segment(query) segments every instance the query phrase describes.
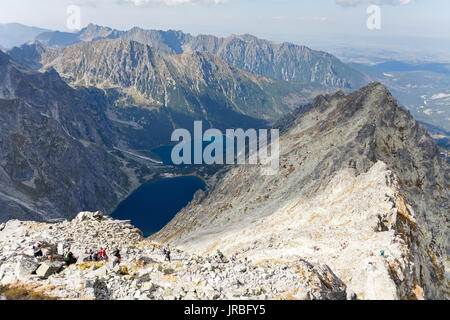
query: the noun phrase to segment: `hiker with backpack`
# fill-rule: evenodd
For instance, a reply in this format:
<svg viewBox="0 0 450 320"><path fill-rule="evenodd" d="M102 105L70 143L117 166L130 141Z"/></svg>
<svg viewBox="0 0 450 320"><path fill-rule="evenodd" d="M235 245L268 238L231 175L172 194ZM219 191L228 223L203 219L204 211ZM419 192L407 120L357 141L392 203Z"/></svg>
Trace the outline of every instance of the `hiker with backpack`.
<svg viewBox="0 0 450 320"><path fill-rule="evenodd" d="M56 252L57 251L55 246L50 244L51 245L47 245L49 246L45 248L45 255L50 262L53 262L54 260L54 256Z"/></svg>
<svg viewBox="0 0 450 320"><path fill-rule="evenodd" d="M170 251L170 246L168 243L165 248L164 246L163 253L165 256L165 261L167 261L171 262Z"/></svg>
<svg viewBox="0 0 450 320"><path fill-rule="evenodd" d="M33 254L35 258L40 257L44 256L43 255L43 254L42 250L41 245L40 243L36 243L32 248L33 248Z"/></svg>
<svg viewBox="0 0 450 320"><path fill-rule="evenodd" d="M67 248L65 253L64 254L64 261L66 264L66 266L68 266L77 262L77 259L73 254L70 249L71 248Z"/></svg>

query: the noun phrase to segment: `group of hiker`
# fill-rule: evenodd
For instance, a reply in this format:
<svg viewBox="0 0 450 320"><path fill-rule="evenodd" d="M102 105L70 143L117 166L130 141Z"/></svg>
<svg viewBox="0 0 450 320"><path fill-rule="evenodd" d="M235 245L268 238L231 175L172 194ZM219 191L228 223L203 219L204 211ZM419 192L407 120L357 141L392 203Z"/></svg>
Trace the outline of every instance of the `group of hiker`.
<svg viewBox="0 0 450 320"><path fill-rule="evenodd" d="M103 247L96 251L89 249L87 252L88 255L87 260L90 261L110 261L110 258L107 253L105 248ZM73 253L69 247L64 250L63 259L67 266L77 263L78 259ZM117 247L111 252L111 256L113 264L120 263L121 259L120 249L121 248ZM37 243L32 246L33 254L36 259L39 257L43 257L44 255L41 244ZM171 251L170 246L171 245L167 244L163 247L162 252L164 256L164 261L171 262ZM54 250L50 248L51 249L47 249L46 254L48 260L53 261L54 257ZM238 258L238 254L234 253L231 258L231 262L242 262L242 260ZM245 258L246 263L248 258Z"/></svg>
<svg viewBox="0 0 450 320"><path fill-rule="evenodd" d="M238 258L238 254L236 251L231 257L231 261L233 262L237 262L242 263L243 261L243 260ZM246 256L244 259L245 262L248 262L248 258Z"/></svg>
<svg viewBox="0 0 450 320"><path fill-rule="evenodd" d="M97 251L93 251L92 249L87 250L89 255L88 258L89 261L109 261L109 257L106 252L106 248L100 248L101 249ZM120 263L121 257L120 250L119 246L113 250L111 254L113 259L113 263Z"/></svg>
<svg viewBox="0 0 450 320"><path fill-rule="evenodd" d="M88 261L109 261L109 258L106 252L106 248L100 248L100 250L94 252L92 249L89 249L88 254ZM78 259L72 252L70 246L64 250L63 257L64 262L67 266L77 263ZM34 258L38 259L39 257L43 257L44 255L43 249L41 243L36 243L32 245L33 254ZM113 264L120 263L121 258L120 248L116 248L112 251L111 255L113 259ZM45 249L45 255L52 263L54 259L54 249L50 247ZM169 258L170 256L170 249L169 251Z"/></svg>

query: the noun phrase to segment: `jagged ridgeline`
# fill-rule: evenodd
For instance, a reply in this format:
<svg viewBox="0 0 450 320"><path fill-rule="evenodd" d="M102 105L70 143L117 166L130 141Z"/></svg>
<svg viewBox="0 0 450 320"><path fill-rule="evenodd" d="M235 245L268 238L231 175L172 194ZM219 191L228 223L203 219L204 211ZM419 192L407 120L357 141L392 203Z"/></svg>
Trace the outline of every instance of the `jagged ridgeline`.
<svg viewBox="0 0 450 320"><path fill-rule="evenodd" d="M178 31L145 30L137 27L132 28L128 31L120 31L92 24L76 33L54 32L47 32L37 36L35 42L48 47L58 47L71 45L86 41L93 41L103 39L122 39L136 41L150 46L158 51L170 54L179 54L193 51L208 52L222 58L229 63L243 70L278 80L314 83L326 86L357 89L367 83L367 79L359 72L353 69L328 53L312 50L306 47L289 43L283 43L279 44L249 35L234 35L224 38L217 37L210 35L202 35L194 36ZM20 50L13 53L14 58L19 58L22 54Z"/></svg>

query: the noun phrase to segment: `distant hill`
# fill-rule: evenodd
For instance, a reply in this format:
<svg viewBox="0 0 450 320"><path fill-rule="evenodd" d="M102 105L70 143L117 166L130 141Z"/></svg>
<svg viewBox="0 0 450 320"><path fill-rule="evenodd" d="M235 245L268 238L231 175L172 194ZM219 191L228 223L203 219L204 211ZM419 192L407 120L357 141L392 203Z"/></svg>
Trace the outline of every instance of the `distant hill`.
<svg viewBox="0 0 450 320"><path fill-rule="evenodd" d="M9 23L7 24L0 24L0 49L12 48L12 47L21 45L30 41L40 34L44 32L48 32L51 30L36 27L32 27L24 25L17 23Z"/></svg>
<svg viewBox="0 0 450 320"><path fill-rule="evenodd" d="M411 64L395 60L391 60L375 65L374 68L382 72L400 72L423 71L427 71L446 74L450 76L450 64L444 63L433 63Z"/></svg>
<svg viewBox="0 0 450 320"><path fill-rule="evenodd" d="M350 67L372 78L373 79L383 79L384 77L383 72L372 66L360 63L351 62L346 64L350 66Z"/></svg>
<svg viewBox="0 0 450 320"><path fill-rule="evenodd" d="M34 40L46 46L51 47L60 47L73 45L82 42L99 40L104 39L114 39L118 38L126 32L111 29L111 28L99 26L93 24L89 24L89 25L76 33L64 32L56 31L46 32L38 35Z"/></svg>

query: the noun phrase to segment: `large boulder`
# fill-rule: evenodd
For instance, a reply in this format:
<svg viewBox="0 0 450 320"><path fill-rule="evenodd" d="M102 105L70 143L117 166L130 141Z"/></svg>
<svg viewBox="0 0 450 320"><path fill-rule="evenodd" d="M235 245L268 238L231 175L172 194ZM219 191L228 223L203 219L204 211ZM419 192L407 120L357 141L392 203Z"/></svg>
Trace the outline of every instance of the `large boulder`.
<svg viewBox="0 0 450 320"><path fill-rule="evenodd" d="M20 279L28 278L34 274L36 274L36 272L39 267L39 263L34 259L23 259L17 263L15 271L15 275Z"/></svg>
<svg viewBox="0 0 450 320"><path fill-rule="evenodd" d="M108 270L106 266L104 266L97 269L86 274L86 278L93 278L106 277L108 274Z"/></svg>
<svg viewBox="0 0 450 320"><path fill-rule="evenodd" d="M148 281L143 283L142 284L140 290L144 292L148 291L151 292L156 291L157 287L152 281Z"/></svg>
<svg viewBox="0 0 450 320"><path fill-rule="evenodd" d="M58 262L51 263L49 262L43 262L36 271L36 274L42 278L47 278L53 274L57 273L58 272L62 269L63 265L62 263Z"/></svg>

